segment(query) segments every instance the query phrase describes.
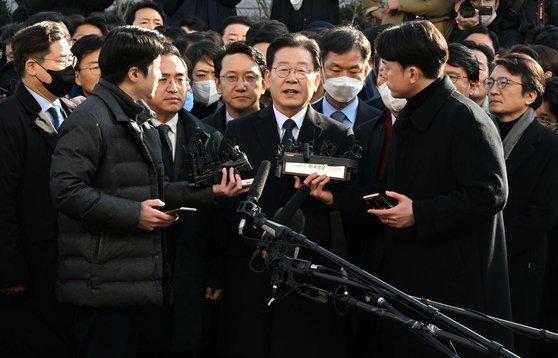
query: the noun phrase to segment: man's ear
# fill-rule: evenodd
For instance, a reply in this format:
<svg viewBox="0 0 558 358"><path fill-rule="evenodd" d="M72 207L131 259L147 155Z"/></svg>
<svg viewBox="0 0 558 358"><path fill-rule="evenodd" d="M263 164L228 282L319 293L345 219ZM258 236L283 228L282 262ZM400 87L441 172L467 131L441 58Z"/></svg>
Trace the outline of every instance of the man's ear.
<svg viewBox="0 0 558 358"><path fill-rule="evenodd" d="M422 75L422 72L418 67L414 66L410 66L406 69L408 70L409 82L409 83L413 84L417 82L418 82Z"/></svg>
<svg viewBox="0 0 558 358"><path fill-rule="evenodd" d="M524 96L526 105L529 106L537 99L538 95L536 91L528 91Z"/></svg>
<svg viewBox="0 0 558 358"><path fill-rule="evenodd" d="M37 68L38 64L32 59L28 59L25 63L24 68L24 72L25 72L30 75L30 76L35 77L37 73Z"/></svg>
<svg viewBox="0 0 558 358"><path fill-rule="evenodd" d="M136 83L139 81L140 77L140 71L138 67L133 67L128 70L128 78L131 82Z"/></svg>

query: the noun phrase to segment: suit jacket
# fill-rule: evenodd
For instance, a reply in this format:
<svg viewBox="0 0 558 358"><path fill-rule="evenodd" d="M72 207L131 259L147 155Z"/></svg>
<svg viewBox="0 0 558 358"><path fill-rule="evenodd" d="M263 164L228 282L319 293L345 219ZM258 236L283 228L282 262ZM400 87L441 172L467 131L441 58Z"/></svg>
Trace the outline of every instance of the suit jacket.
<svg viewBox="0 0 558 358"><path fill-rule="evenodd" d="M170 266L173 290L173 307L152 307L144 308L140 340L142 348L155 351L174 351L178 352L203 350L210 343L215 304L204 297L206 287L222 288L223 249L221 240L214 232L214 228L221 224L215 214L215 208L198 207L197 212L185 214L175 223L165 229L166 259ZM183 108L178 114L175 156L173 166L169 169L165 160L165 180L174 182L187 180L186 155L192 138L197 138L199 134L207 138L206 147L209 151L218 150L223 137L217 130L202 122Z"/></svg>
<svg viewBox="0 0 558 358"><path fill-rule="evenodd" d="M506 162L509 191L509 197L504 212L504 217L508 254L512 300L512 311L514 321L532 326L538 326L539 311L545 267L547 242L547 235L555 223L558 211L558 188L556 184L558 180L558 137L534 120L524 132ZM529 357L529 340L516 339L518 354Z"/></svg>
<svg viewBox="0 0 558 358"><path fill-rule="evenodd" d="M216 110L214 114L208 116L202 119L202 123L203 122L216 129L222 134L224 135L226 128L227 124L226 119L226 106L224 105L222 106L221 106Z"/></svg>
<svg viewBox="0 0 558 358"><path fill-rule="evenodd" d="M462 307L467 307L500 317L511 317L504 230L501 212L506 202L508 190L502 146L495 126L481 108L457 92L447 77L435 82L408 102L395 122L393 144L387 166L387 189L407 196L413 201L414 225L404 229L386 228L384 233L382 275L383 279L407 293ZM471 327L509 346L509 335L497 331L491 332L484 324L472 324ZM421 347L404 346L398 340L393 348L403 356L421 356L411 349L426 349Z"/></svg>
<svg viewBox="0 0 558 358"><path fill-rule="evenodd" d="M24 284L28 287L25 295L10 297L0 294L0 332L3 342L0 346L0 356L41 355L64 357L76 354L70 353L69 324L71 315L57 304L54 291L56 274L57 240L57 212L52 203L49 186L49 179L52 153L57 141L57 135L47 115L22 83L13 95L0 104L0 198L0 284L0 288ZM75 106L69 101L60 99L63 110L67 116Z"/></svg>
<svg viewBox="0 0 558 358"><path fill-rule="evenodd" d="M269 294L269 274L252 272L248 267L249 258L255 247L254 243L241 238L235 234L228 237L225 274L225 295L220 312L219 345L222 353L234 356L257 357L275 357L317 355L344 357L345 351L344 330L339 331L339 327L343 327L343 321L330 306L318 305L303 298L291 295L268 308ZM275 177L276 160L275 156L280 140L273 108L271 106L229 123L225 135L225 140L240 147L246 154L255 171L263 160L270 160L271 169L259 204L267 217L272 218L277 209L285 203L294 192L292 183ZM303 143L308 142L319 148L325 142L330 141L338 147L333 155L338 155L353 147L353 135L352 130L329 118L318 113L309 106L297 140ZM322 245L329 246L329 231L327 227L329 208L313 199L308 198L302 209L306 218L305 234ZM311 337L307 334L309 326L313 332ZM293 319L298 323L292 326ZM307 257L302 249L302 256Z"/></svg>
<svg viewBox="0 0 558 358"><path fill-rule="evenodd" d="M371 120L380 115L381 111L369 105L357 98L359 102L357 110L357 114L353 128L355 130L361 125ZM316 102L312 106L317 112L323 113L323 100L325 100L325 96L322 100Z"/></svg>

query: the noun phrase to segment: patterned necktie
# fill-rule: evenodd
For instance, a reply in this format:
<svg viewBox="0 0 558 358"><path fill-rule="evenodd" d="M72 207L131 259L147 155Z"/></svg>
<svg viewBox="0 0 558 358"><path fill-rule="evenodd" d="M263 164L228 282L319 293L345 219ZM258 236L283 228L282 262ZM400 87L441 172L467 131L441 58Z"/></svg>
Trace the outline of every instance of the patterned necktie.
<svg viewBox="0 0 558 358"><path fill-rule="evenodd" d="M57 131L63 121L63 118L60 107L55 105L52 105L51 107L46 110L51 114L51 115L53 119L53 125Z"/></svg>
<svg viewBox="0 0 558 358"><path fill-rule="evenodd" d="M340 111L336 111L331 114L331 118L335 119L337 121L342 124L345 124L345 121L348 121L348 119L346 115L342 112Z"/></svg>
<svg viewBox="0 0 558 358"><path fill-rule="evenodd" d="M172 144L168 134L170 130L169 126L165 124L162 124L156 127L159 132L159 134L162 146L162 157L165 170L165 176L171 180L174 176L174 164L172 148Z"/></svg>
<svg viewBox="0 0 558 358"><path fill-rule="evenodd" d="M295 140L293 135L292 130L296 125L296 123L291 119L286 119L288 120L284 122L283 127L285 129L281 143L281 144L285 150L286 149L293 147L295 143Z"/></svg>

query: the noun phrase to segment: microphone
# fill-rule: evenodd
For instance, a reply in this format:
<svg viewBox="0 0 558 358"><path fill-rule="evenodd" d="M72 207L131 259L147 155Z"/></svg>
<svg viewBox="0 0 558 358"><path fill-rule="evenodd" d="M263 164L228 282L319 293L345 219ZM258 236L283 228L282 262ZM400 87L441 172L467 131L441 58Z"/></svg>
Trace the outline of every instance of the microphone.
<svg viewBox="0 0 558 358"><path fill-rule="evenodd" d="M289 200L285 205L276 212L273 218L274 221L280 224L285 225L298 232L303 232L305 225L305 217L300 208L310 193L310 187L306 185L302 185ZM293 249L292 255L293 259L298 257L299 248L298 246Z"/></svg>
<svg viewBox="0 0 558 358"><path fill-rule="evenodd" d="M247 200L240 206L249 206L253 209L255 209L257 204L264 189L270 169L271 165L270 161L265 160L261 162L261 163L257 171L256 175L248 193ZM243 231L246 224L246 219L244 216L240 221L239 225L238 230L239 235L243 236Z"/></svg>

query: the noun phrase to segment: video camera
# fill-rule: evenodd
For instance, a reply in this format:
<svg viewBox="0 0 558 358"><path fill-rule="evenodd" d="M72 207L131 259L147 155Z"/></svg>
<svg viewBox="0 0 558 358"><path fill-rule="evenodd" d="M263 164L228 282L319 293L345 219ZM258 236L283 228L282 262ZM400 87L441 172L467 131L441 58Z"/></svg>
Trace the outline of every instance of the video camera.
<svg viewBox="0 0 558 358"><path fill-rule="evenodd" d="M479 10L479 15L492 15L494 9L490 6L476 6L471 3L471 0L466 0L461 3L461 4L459 8L459 13L461 17L466 18L470 18L475 16L476 14L475 10Z"/></svg>

